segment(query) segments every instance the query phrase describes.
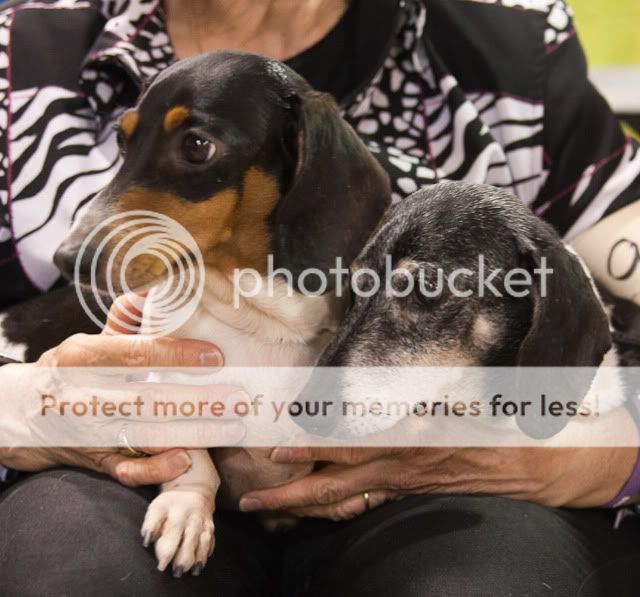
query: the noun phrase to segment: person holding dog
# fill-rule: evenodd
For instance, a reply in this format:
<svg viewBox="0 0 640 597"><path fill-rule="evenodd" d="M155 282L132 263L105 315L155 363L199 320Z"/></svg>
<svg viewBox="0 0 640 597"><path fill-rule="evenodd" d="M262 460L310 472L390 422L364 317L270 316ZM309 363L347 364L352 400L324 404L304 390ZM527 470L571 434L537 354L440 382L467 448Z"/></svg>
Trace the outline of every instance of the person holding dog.
<svg viewBox="0 0 640 597"><path fill-rule="evenodd" d="M173 61L206 51L229 49L252 51L284 61L318 89L333 94L345 116L390 176L394 201L425 185L452 179L486 182L509 189L577 248L601 283L623 298L638 302L640 268L632 250L639 245L640 154L638 143L624 134L609 107L587 80L585 62L568 6L563 1L489 2L478 0L324 0L247 2L220 0L143 0L34 3L12 0L0 9L2 105L0 132L0 305L6 309L61 284L52 253L85 203L112 179L121 164L113 125L148 83ZM244 514L221 512L216 522L220 538L213 559L200 576L177 579L155 572L151 556L141 548L138 531L141 516L155 492L151 486L176 477L190 467L186 452L174 448L141 460L110 451L2 449L0 462L15 479L0 495L0 526L4 535L0 569L0 592L5 595L208 594L213 586L219 595L331 594L454 595L632 595L637 593L640 526L635 518L619 516L605 504L634 503L638 497L638 448L524 449L277 449L272 458L280 462L324 461L330 464L305 479L244 496L243 511L288 510L306 519L285 538L268 535ZM111 364L222 365L224 357L214 345L203 342L102 334L71 337L41 357L41 362L72 366L91 360ZM622 407L593 424L634 434L633 413ZM14 380L18 364L0 368L0 382ZM211 444L224 443L225 423L221 423ZM224 388L221 399L236 389Z"/></svg>

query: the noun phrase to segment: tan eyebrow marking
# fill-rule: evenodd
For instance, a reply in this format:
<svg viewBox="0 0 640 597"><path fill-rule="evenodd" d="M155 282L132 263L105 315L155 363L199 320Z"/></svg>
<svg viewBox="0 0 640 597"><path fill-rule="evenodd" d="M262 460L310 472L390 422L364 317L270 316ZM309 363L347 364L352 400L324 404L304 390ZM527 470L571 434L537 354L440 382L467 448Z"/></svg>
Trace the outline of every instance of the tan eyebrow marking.
<svg viewBox="0 0 640 597"><path fill-rule="evenodd" d="M176 129L187 119L190 114L190 111L186 106L178 105L171 108L166 112L163 123L164 132L168 133L172 132Z"/></svg>
<svg viewBox="0 0 640 597"><path fill-rule="evenodd" d="M138 111L134 109L130 109L125 112L122 116L120 120L119 125L120 129L125 136L125 138L130 139L133 135L138 125L139 119L139 115Z"/></svg>

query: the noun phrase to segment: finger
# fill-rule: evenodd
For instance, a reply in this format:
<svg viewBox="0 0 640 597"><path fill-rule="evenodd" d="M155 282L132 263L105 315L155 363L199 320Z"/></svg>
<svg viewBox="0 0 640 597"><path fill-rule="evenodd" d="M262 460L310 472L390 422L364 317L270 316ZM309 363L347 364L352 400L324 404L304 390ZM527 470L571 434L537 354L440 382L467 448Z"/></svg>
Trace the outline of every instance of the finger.
<svg viewBox="0 0 640 597"><path fill-rule="evenodd" d="M164 387L164 393L155 393L150 391L155 384L137 384L144 386L144 392L99 390L99 403L91 417L70 418L63 430L54 426L63 417L54 417L41 429L54 442L72 436L74 445L101 447L121 447L126 439L126 445L144 451L153 448L196 447L200 448L237 446L245 438L247 417L237 414L233 406L239 395L246 402L247 395L243 392L237 392L233 386L181 386L176 384L174 389ZM96 386L84 385L81 392L70 393L72 398L79 403L96 395Z"/></svg>
<svg viewBox="0 0 640 597"><path fill-rule="evenodd" d="M102 471L110 475L124 485L131 487L160 484L173 480L188 470L191 465L191 459L186 451L179 449L175 449L145 458L132 458L116 453L109 454L103 458L100 464Z"/></svg>
<svg viewBox="0 0 640 597"><path fill-rule="evenodd" d="M102 402L112 402L118 407L117 416L134 417L140 420L155 420L159 417L164 419L192 417L229 418L247 415L248 411L254 412L260 396L251 398L240 386L218 383L217 371L206 368L173 368L87 367L57 367L53 373L58 386L65 393L64 397L75 400L92 400L98 391Z"/></svg>
<svg viewBox="0 0 640 597"><path fill-rule="evenodd" d="M188 383L127 382L123 380L115 383L111 382L102 385L106 397L110 396L106 392L113 391L116 399L118 395L129 398L140 398L143 405L135 417L139 420L147 420L151 421L177 419L183 420L187 416L205 416L220 419L238 417L235 413L236 409L240 403L247 404L251 402L251 397L241 387L222 384L196 385ZM190 412L193 406L194 412Z"/></svg>
<svg viewBox="0 0 640 597"><path fill-rule="evenodd" d="M102 397L119 404L127 401L133 405L122 411L123 416L138 422L168 422L174 420L184 421L190 419L197 420L201 418L212 421L238 419L238 405L248 405L251 401L249 395L237 386L225 385L210 385L202 386L187 384L149 383L123 383L113 384L101 384ZM95 387L88 386L95 394Z"/></svg>
<svg viewBox="0 0 640 597"><path fill-rule="evenodd" d="M349 520L365 513L369 510L376 508L388 501L392 499L393 495L389 490L376 490L367 492L369 497L368 504L363 494L354 495L340 502L326 506L314 506L302 508L295 508L290 511L293 515L301 517L323 518L335 521Z"/></svg>
<svg viewBox="0 0 640 597"><path fill-rule="evenodd" d="M145 447L132 448L139 451L147 455L154 455L163 453L171 450L176 449L177 446L166 446L162 447L150 446L143 446Z"/></svg>
<svg viewBox="0 0 640 597"><path fill-rule="evenodd" d="M276 447L271 454L271 461L285 464L319 462L330 462L338 464L351 465L368 463L379 458L391 456L402 452L406 448L382 447L362 448L346 447Z"/></svg>
<svg viewBox="0 0 640 597"><path fill-rule="evenodd" d="M143 367L205 367L220 368L223 364L223 355L214 344L200 340L134 335L100 335L76 334L66 340L54 350L53 363L45 362L47 364L70 367L94 366L111 367L128 366Z"/></svg>
<svg viewBox="0 0 640 597"><path fill-rule="evenodd" d="M141 323L144 304L146 300L147 292L139 294L135 293L128 293L117 298L112 305L109 311L103 332L107 334L137 334Z"/></svg>
<svg viewBox="0 0 640 597"><path fill-rule="evenodd" d="M262 510L276 510L296 508L311 506L325 506L335 504L361 492L386 488L386 473L389 468L388 463L380 461L352 467L328 466L322 470L290 483L273 488L249 492L241 497L239 506L241 511L248 512Z"/></svg>
<svg viewBox="0 0 640 597"><path fill-rule="evenodd" d="M128 442L133 448L144 452L151 453L162 450L168 447L199 448L232 447L237 446L243 439L246 433L246 426L241 422L229 422L175 421L163 424L139 423L128 424L126 428L126 434Z"/></svg>

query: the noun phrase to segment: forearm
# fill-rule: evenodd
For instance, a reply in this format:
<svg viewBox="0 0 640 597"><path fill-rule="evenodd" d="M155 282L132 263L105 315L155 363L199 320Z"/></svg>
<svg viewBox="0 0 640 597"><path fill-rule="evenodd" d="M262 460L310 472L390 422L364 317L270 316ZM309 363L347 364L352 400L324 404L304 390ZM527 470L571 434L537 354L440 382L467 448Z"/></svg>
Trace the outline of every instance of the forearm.
<svg viewBox="0 0 640 597"><path fill-rule="evenodd" d="M0 368L0 386L2 394L2 410L3 414L0 418L0 465L21 470L31 470L30 467L25 467L24 456L24 451L17 448L21 446L27 446L33 444L32 430L29 425L25 412L25 406L35 385L34 370L34 365L20 364L8 364Z"/></svg>
<svg viewBox="0 0 640 597"><path fill-rule="evenodd" d="M595 278L616 296L630 300L640 304L640 200L613 213L571 241L572 245L588 266Z"/></svg>
<svg viewBox="0 0 640 597"><path fill-rule="evenodd" d="M617 495L627 482L638 460L639 432L634 418L627 408L621 407L603 415L582 421L574 419L562 432L550 440L548 449L543 449L544 457L536 460L534 477L541 481L539 499L533 499L547 505L580 508L605 506Z"/></svg>
<svg viewBox="0 0 640 597"><path fill-rule="evenodd" d="M0 419L0 483L9 480L11 471L26 471L39 470L49 467L49 463L45 464L46 456L44 450L30 449L20 449L13 446L22 444L29 437L28 426L25 419L19 412L21 401L19 393L28 387L29 377L26 372L29 367L18 364L12 359L0 355L0 387L2 387L3 405L3 415Z"/></svg>

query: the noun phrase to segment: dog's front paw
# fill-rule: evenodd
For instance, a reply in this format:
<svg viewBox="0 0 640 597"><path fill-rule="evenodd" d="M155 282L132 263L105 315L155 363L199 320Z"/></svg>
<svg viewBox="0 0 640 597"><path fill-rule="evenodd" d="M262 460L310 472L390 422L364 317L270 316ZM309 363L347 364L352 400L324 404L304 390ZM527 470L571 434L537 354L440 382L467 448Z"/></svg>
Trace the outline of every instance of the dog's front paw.
<svg viewBox="0 0 640 597"><path fill-rule="evenodd" d="M162 571L173 561L173 574L177 577L190 570L194 576L199 574L214 550L213 497L208 497L197 491L183 489L165 491L155 498L147 510L141 531L145 547L155 542L155 551L158 563L158 569Z"/></svg>

